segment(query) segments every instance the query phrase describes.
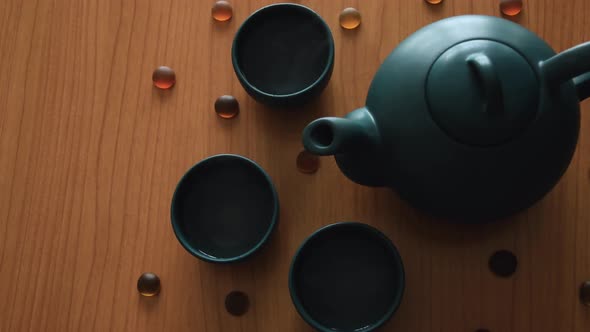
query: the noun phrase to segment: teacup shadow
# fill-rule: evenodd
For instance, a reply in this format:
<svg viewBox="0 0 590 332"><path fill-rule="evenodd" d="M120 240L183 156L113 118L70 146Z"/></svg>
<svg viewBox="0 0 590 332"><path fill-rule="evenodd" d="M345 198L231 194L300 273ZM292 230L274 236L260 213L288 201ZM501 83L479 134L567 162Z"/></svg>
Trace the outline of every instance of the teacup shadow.
<svg viewBox="0 0 590 332"><path fill-rule="evenodd" d="M330 115L330 103L333 98L333 94L330 83L322 94L310 102L304 105L285 108L278 108L267 106L257 102L253 102L252 112L259 112L257 121L261 121L260 122L265 131L269 132L269 135L288 135L300 141L300 136L305 126L310 122L317 118Z"/></svg>
<svg viewBox="0 0 590 332"><path fill-rule="evenodd" d="M313 332L317 330L315 330L303 320L299 314L297 314L293 316L293 321L292 325L295 326L295 331L304 332Z"/></svg>

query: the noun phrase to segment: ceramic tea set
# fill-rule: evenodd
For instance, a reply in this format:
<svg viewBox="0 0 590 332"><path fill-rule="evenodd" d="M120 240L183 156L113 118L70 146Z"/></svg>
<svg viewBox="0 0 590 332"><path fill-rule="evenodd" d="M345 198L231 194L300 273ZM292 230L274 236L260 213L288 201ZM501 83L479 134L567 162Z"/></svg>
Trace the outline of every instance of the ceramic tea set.
<svg viewBox="0 0 590 332"><path fill-rule="evenodd" d="M528 208L553 188L568 167L578 140L580 116L579 102L590 96L590 42L557 54L535 34L510 21L490 16L459 16L438 21L419 30L402 42L385 60L373 79L365 105L342 118L328 117L314 120L302 132L305 150L318 155L333 155L343 174L360 185L391 187L411 204L431 215L452 221L475 223L497 220ZM405 286L402 260L396 248L383 233L365 223L347 222L333 224L320 229L306 239L293 259L289 276L289 289L293 303L304 320L319 331L371 331L385 323L399 307ZM278 197L271 180L264 170L253 161L238 155L217 155L199 162L182 177L172 199L171 219L175 234L185 249L195 256L209 262L226 263L244 259L262 247L278 222L279 208ZM231 53L235 73L245 90L258 102L277 107L301 105L320 94L330 78L334 62L334 42L329 28L320 16L307 7L294 4L276 4L259 9L245 21L236 34Z"/></svg>

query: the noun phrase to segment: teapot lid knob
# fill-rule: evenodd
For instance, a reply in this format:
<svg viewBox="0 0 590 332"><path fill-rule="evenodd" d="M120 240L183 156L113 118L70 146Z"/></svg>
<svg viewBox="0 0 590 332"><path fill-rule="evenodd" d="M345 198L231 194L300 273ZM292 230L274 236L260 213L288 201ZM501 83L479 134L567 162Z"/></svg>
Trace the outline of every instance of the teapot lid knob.
<svg viewBox="0 0 590 332"><path fill-rule="evenodd" d="M428 75L426 85L426 96L432 118L445 133L461 143L478 146L492 146L506 143L520 134L534 118L537 112L539 93L539 83L535 72L524 58L516 51L507 45L491 40L470 40L456 45L445 51L434 63Z"/></svg>

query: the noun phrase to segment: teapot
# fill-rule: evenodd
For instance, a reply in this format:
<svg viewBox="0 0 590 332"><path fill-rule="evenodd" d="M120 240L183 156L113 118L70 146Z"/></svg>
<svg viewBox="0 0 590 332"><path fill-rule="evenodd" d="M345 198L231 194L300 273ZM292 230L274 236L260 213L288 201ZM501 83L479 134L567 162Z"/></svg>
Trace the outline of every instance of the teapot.
<svg viewBox="0 0 590 332"><path fill-rule="evenodd" d="M467 15L444 19L422 28L400 43L381 65L370 86L365 106L355 110L342 118L328 117L317 119L306 126L301 136L306 150L317 155L333 155L342 173L356 183L369 186L386 186L395 189L401 198L428 214L445 219L474 223L494 220L506 217L531 206L554 187L569 165L577 143L580 124L580 101L590 96L590 41L557 54L548 44L524 27L504 19L489 16Z"/></svg>

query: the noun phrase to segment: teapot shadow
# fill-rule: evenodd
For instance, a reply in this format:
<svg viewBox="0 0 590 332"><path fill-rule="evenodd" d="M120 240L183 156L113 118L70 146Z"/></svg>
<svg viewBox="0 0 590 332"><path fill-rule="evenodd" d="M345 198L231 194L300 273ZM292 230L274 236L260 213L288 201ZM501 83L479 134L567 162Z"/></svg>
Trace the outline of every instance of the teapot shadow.
<svg viewBox="0 0 590 332"><path fill-rule="evenodd" d="M400 199L398 215L401 227L413 234L411 238L418 238L422 241L447 247L464 246L471 246L485 241L490 238L495 238L499 237L503 234L513 232L517 223L526 222L527 209L509 217L497 220L492 220L481 223L477 221L471 222L451 220L437 217L428 214L411 205L407 201Z"/></svg>

